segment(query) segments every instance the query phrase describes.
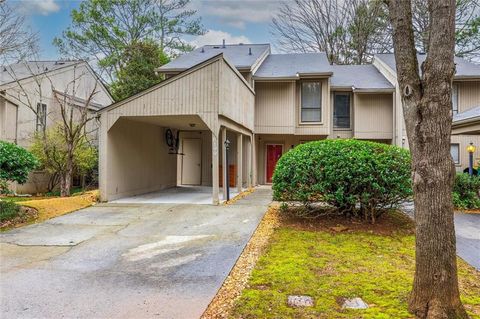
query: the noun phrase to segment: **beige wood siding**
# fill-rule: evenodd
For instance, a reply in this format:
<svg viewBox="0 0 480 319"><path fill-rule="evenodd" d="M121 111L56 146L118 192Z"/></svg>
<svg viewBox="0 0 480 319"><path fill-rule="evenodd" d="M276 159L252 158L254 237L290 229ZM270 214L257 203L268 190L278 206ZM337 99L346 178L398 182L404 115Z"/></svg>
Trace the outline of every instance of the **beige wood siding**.
<svg viewBox="0 0 480 319"><path fill-rule="evenodd" d="M361 139L393 139L393 98L392 94L354 94L354 137Z"/></svg>
<svg viewBox="0 0 480 319"><path fill-rule="evenodd" d="M474 107L480 106L480 81L464 81L455 83L458 87L458 108L459 112L463 112Z"/></svg>
<svg viewBox="0 0 480 319"><path fill-rule="evenodd" d="M106 111L108 128L112 126L119 117L124 116L149 116L172 115L187 115L196 114L200 115L208 126L215 121L218 113L219 91L219 76L218 78L220 64L218 59L208 64L193 72L187 72L164 82L158 86L146 91L142 94L131 99L129 99L110 110Z"/></svg>
<svg viewBox="0 0 480 319"><path fill-rule="evenodd" d="M254 130L254 111L255 95L250 87L239 72L235 70L227 63L220 63L220 78L219 89L220 93L219 100L219 114L224 116L245 127L250 130Z"/></svg>
<svg viewBox="0 0 480 319"><path fill-rule="evenodd" d="M480 135L451 135L451 144L459 144L460 164L456 164L456 170L461 171L466 168L469 166L468 152L465 150L471 141L476 147L476 151L474 154L474 164L480 164Z"/></svg>
<svg viewBox="0 0 480 319"><path fill-rule="evenodd" d="M321 79L310 79L304 81L320 81L321 85L321 103L322 107L321 114L321 123L301 123L300 113L301 111L301 85L302 81L298 81L296 87L296 100L295 123L296 123L295 130L295 135L324 135L326 136L330 134L331 111L330 107L330 81L326 78Z"/></svg>
<svg viewBox="0 0 480 319"><path fill-rule="evenodd" d="M109 137L107 143L109 158L107 169L107 176L109 184L108 193L108 199L111 200L122 197L135 195L154 191L174 186L176 185L176 173L177 157L168 153L168 148L164 140L164 128L151 124L128 120L120 119L112 128L108 133Z"/></svg>
<svg viewBox="0 0 480 319"><path fill-rule="evenodd" d="M16 142L16 130L17 106L13 104L9 101L5 99L0 97L0 140L11 142L13 143Z"/></svg>
<svg viewBox="0 0 480 319"><path fill-rule="evenodd" d="M296 84L293 82L260 82L256 83L255 114L255 133L259 134L267 134L271 133L278 134L284 133L293 134L295 125L295 101Z"/></svg>

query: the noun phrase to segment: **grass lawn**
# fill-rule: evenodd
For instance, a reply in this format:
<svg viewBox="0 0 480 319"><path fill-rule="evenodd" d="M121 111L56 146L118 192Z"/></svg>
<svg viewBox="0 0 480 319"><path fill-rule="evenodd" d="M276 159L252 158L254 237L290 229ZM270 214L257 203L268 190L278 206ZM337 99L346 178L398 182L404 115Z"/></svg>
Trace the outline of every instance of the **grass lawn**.
<svg viewBox="0 0 480 319"><path fill-rule="evenodd" d="M2 200L8 200L17 202L20 205L33 208L38 211L38 215L35 219L25 222L13 225L8 224L0 228L2 231L36 222L40 222L72 212L93 205L98 200L98 191L90 191L80 194L76 194L69 197L50 197L34 199L30 198L24 201L25 197L10 197L2 198ZM15 200L20 198L23 200Z"/></svg>
<svg viewBox="0 0 480 319"><path fill-rule="evenodd" d="M231 314L235 318L406 318L412 318L407 309L407 298L412 286L414 266L414 241L413 226L409 219L397 212L390 216L381 218L376 225L348 222L341 219L296 220L291 218L282 218L281 226L275 230L268 247L257 263L247 286L237 301ZM472 318L480 318L480 273L459 259L459 273L462 299ZM307 295L313 297L315 301L314 308L290 308L286 303L287 295ZM341 310L342 298L361 297L370 307L365 310ZM348 231L336 232L331 228L340 225L348 227Z"/></svg>

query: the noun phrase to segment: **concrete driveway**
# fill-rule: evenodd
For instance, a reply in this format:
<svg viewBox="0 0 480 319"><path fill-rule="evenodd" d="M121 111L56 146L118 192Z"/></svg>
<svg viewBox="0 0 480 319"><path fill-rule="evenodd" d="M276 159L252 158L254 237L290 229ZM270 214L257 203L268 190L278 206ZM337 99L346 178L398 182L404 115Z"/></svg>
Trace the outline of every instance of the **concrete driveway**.
<svg viewBox="0 0 480 319"><path fill-rule="evenodd" d="M206 308L232 267L257 226L271 200L271 190L259 188L256 192L230 206L220 206L181 204L109 204L99 205L38 224L0 234L1 258L0 296L1 300L1 318L198 318Z"/></svg>

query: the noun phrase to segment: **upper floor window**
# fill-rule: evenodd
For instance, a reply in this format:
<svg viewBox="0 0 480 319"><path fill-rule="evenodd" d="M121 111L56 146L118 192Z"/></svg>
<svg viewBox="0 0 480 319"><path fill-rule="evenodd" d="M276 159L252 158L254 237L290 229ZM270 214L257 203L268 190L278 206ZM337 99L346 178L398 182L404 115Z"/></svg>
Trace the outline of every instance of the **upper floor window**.
<svg viewBox="0 0 480 319"><path fill-rule="evenodd" d="M455 164L460 164L460 155L459 144L455 143L456 144L451 144L450 149L451 155L453 160Z"/></svg>
<svg viewBox="0 0 480 319"><path fill-rule="evenodd" d="M334 93L334 98L333 123L335 128L350 128L350 93Z"/></svg>
<svg viewBox="0 0 480 319"><path fill-rule="evenodd" d="M45 131L46 127L47 113L47 105L43 103L37 103L37 107L36 128L37 132L40 131Z"/></svg>
<svg viewBox="0 0 480 319"><path fill-rule="evenodd" d="M321 86L320 82L303 82L301 85L301 122L321 122Z"/></svg>
<svg viewBox="0 0 480 319"><path fill-rule="evenodd" d="M458 112L458 85L454 84L453 83L452 90L452 108L453 114L457 114Z"/></svg>

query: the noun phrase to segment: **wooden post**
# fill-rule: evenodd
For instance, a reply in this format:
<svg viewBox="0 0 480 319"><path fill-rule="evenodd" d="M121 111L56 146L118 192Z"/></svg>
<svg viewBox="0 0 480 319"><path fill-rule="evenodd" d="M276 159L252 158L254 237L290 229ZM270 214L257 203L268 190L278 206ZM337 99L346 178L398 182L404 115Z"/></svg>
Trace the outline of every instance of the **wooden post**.
<svg viewBox="0 0 480 319"><path fill-rule="evenodd" d="M227 138L227 131L225 127L221 127L221 140L220 147L222 151L222 190L223 200L226 200L226 190L227 184L229 181L227 179L227 169L228 171L227 162L227 158L225 146L225 142Z"/></svg>
<svg viewBox="0 0 480 319"><path fill-rule="evenodd" d="M219 153L218 146L219 148L218 129L216 132L212 132L212 201L213 205L218 205L219 203Z"/></svg>
<svg viewBox="0 0 480 319"><path fill-rule="evenodd" d="M237 192L241 194L243 183L243 136L241 133L237 133L237 164L237 173L237 181L236 179L237 185Z"/></svg>

